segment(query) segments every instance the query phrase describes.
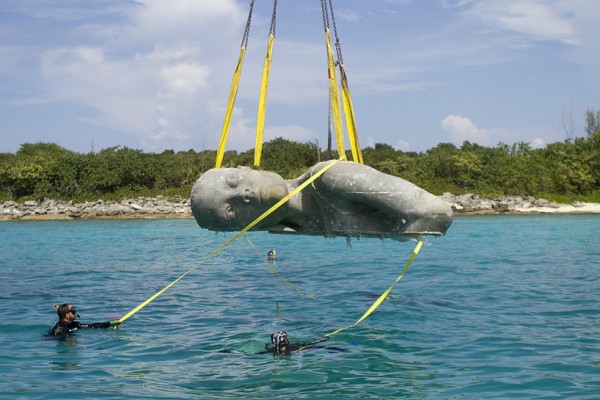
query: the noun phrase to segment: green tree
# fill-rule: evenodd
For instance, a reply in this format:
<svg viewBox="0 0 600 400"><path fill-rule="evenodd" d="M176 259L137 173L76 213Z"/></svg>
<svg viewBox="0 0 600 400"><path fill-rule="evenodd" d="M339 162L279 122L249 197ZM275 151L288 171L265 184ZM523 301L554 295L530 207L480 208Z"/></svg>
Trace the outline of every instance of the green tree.
<svg viewBox="0 0 600 400"><path fill-rule="evenodd" d="M267 170L276 172L286 179L294 178L302 174L311 166L317 163L319 150L315 144L310 142L306 143L301 143L278 137L263 145L261 164L261 168Z"/></svg>

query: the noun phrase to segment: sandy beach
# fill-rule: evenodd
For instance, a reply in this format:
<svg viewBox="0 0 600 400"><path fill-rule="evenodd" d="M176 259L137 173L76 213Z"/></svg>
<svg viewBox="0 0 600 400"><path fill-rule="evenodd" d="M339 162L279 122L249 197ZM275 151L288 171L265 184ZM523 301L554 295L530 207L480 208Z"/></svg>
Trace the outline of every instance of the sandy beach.
<svg viewBox="0 0 600 400"><path fill-rule="evenodd" d="M573 204L559 204L558 207L520 207L515 209L516 212L521 213L542 213L565 214L596 214L600 213L600 203L594 203L578 202Z"/></svg>

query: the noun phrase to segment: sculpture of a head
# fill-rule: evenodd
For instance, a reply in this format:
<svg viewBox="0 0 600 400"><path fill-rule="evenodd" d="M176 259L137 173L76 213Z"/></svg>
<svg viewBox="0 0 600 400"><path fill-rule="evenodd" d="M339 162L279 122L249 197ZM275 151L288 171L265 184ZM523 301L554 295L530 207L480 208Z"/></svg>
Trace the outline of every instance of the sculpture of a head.
<svg viewBox="0 0 600 400"><path fill-rule="evenodd" d="M204 173L196 182L192 190L191 197L192 212L197 222L201 227L214 230L239 230L244 228L289 193L285 180L280 176L272 172L255 170L247 167L239 167L231 168L212 169ZM267 218L257 226L257 229L267 227L273 224L273 218Z"/></svg>

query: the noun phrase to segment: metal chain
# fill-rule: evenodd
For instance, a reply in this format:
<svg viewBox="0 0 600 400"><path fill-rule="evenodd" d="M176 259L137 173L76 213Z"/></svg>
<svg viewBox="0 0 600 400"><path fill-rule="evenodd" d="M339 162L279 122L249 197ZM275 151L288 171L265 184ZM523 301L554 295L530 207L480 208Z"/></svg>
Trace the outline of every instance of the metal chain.
<svg viewBox="0 0 600 400"><path fill-rule="evenodd" d="M324 30L327 30L329 27L329 20L327 7L326 2L326 0L321 0L321 4L323 21Z"/></svg>
<svg viewBox="0 0 600 400"><path fill-rule="evenodd" d="M272 16L270 30L270 35L273 35L274 38L275 36L276 18L277 0L274 0L274 3Z"/></svg>
<svg viewBox="0 0 600 400"><path fill-rule="evenodd" d="M341 45L337 31L337 28L334 14L332 0L329 0L329 4L331 16L332 24L334 29L334 33L336 40L335 45L338 58L338 62L343 65L343 61L341 49Z"/></svg>
<svg viewBox="0 0 600 400"><path fill-rule="evenodd" d="M241 47L247 48L249 37L250 28L252 15L254 3L254 0L250 0L250 7L247 22L245 28L245 29L242 40Z"/></svg>

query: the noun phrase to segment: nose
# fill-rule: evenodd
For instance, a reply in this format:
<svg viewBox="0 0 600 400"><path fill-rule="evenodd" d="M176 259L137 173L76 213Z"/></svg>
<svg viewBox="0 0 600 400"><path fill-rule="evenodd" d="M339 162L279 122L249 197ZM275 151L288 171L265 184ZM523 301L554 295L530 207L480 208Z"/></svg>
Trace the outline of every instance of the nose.
<svg viewBox="0 0 600 400"><path fill-rule="evenodd" d="M248 187L242 189L242 198L245 203L250 203L254 200L256 200L260 201L260 197L259 199L257 195L258 193L259 192Z"/></svg>

